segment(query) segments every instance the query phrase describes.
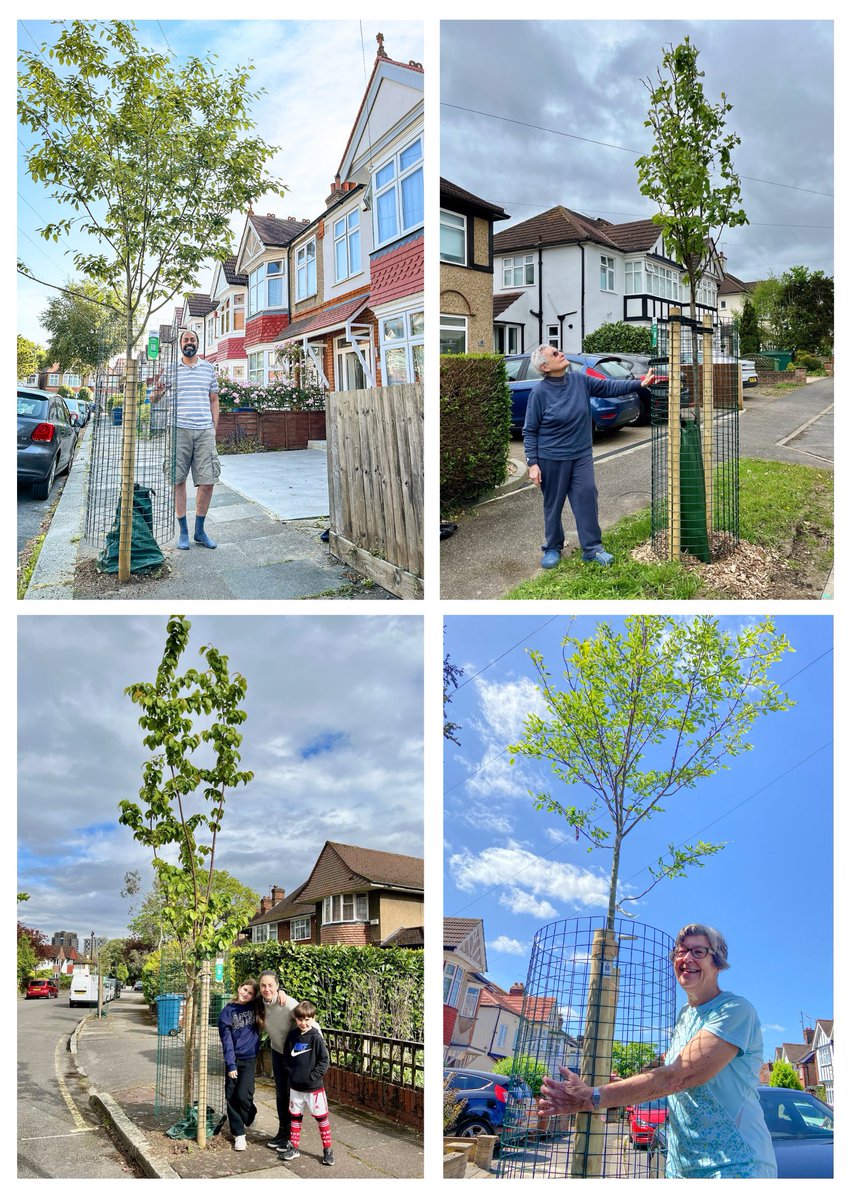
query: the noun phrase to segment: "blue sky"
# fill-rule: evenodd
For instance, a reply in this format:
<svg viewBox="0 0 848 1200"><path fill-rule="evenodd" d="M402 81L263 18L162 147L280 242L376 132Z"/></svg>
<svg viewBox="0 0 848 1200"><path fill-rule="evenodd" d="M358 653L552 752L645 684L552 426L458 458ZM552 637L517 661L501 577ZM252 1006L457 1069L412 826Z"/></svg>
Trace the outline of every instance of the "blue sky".
<svg viewBox="0 0 848 1200"><path fill-rule="evenodd" d="M136 22L141 43L163 53L172 52L180 64L190 55L216 54L221 70L253 62L252 91L263 87L267 93L252 109L258 135L281 150L269 162L269 172L288 186L285 195L266 195L253 206L256 212L311 220L320 214L354 122L377 51L376 33L384 33L386 54L399 61L424 61L423 28L420 22L371 18L356 20L280 21L142 20ZM42 185L35 185L25 173L22 151L33 143L31 131L18 129L18 254L36 275L50 283L62 284L75 273L69 250L79 248L79 238L72 234L56 243L44 241L35 230L57 217L59 210ZM18 276L18 332L34 341L45 341L38 317L53 291ZM58 27L51 22L25 19L17 21L18 48L29 51L58 37ZM243 227L243 214L233 214L234 248ZM212 264L201 280L201 291L211 283Z"/></svg>
<svg viewBox="0 0 848 1200"><path fill-rule="evenodd" d="M290 892L304 881L326 839L419 857L423 854L423 804L422 621L417 616L339 616L192 616L189 648L180 669L203 666L198 647L214 644L247 679L242 767L256 772L251 784L234 791L227 806L216 862L263 896L274 883ZM129 908L119 894L127 871L140 870L145 890L153 880L149 854L117 820L119 801L137 798L145 752L137 722L139 711L122 692L131 683L154 678L165 640L166 616L23 616L18 623L18 888L32 897L18 908L19 920L50 935L61 928L115 938L124 934Z"/></svg>
<svg viewBox="0 0 848 1200"><path fill-rule="evenodd" d="M644 824L625 840L622 855L623 894L636 894L651 883L645 868L673 841L727 841L727 847L685 878L663 881L634 906L624 906L641 922L672 935L691 920L719 927L728 941L731 969L720 977L723 988L745 995L759 1010L767 1053L784 1041L801 1041L801 1012L812 1021L833 1016L832 853L832 626L829 617L779 617L775 621L794 649L770 672L797 703L790 711L762 716L748 736L755 748L733 760L731 767L668 801L666 814ZM535 673L524 648L542 650L555 684L561 682L560 643L571 618L536 613L524 616L445 618L445 649L466 674L447 711L450 719L460 724L459 747L445 741L445 916L482 917L486 936L490 978L505 987L526 977L533 934L549 921L604 913L609 854L576 844L561 817L534 811L527 788L544 786L562 799L566 789L543 766L510 765L504 746L520 735L524 716L536 704ZM589 637L600 618L622 628L623 618L579 617L571 625L572 636ZM721 618L721 627L734 630L753 617ZM568 802L581 802L576 786Z"/></svg>

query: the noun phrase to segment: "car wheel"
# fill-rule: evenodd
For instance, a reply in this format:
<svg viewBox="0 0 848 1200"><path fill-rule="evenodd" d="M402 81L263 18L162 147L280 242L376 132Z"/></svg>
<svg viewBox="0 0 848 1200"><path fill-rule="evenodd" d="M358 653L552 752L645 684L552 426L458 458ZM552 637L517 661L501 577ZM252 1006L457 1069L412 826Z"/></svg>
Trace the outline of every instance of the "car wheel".
<svg viewBox="0 0 848 1200"><path fill-rule="evenodd" d="M49 496L55 480L58 451L52 460L50 470L47 478L32 484L31 494L35 500L46 500Z"/></svg>
<svg viewBox="0 0 848 1200"><path fill-rule="evenodd" d="M471 1118L457 1126L457 1136L467 1136L471 1137L492 1135L494 1131L492 1125L483 1118Z"/></svg>
<svg viewBox="0 0 848 1200"><path fill-rule="evenodd" d="M74 461L78 439L75 438L67 463L62 472L68 476L69 476Z"/></svg>

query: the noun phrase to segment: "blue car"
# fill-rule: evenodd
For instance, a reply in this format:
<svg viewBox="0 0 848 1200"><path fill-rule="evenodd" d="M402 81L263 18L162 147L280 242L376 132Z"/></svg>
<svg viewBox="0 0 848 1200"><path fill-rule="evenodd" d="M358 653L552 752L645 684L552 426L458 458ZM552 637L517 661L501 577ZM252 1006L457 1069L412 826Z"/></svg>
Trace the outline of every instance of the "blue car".
<svg viewBox="0 0 848 1200"><path fill-rule="evenodd" d="M514 436L521 436L530 392L542 376L533 367L528 354L506 356L505 362L511 399L510 433ZM640 390L638 382L634 379L634 392L621 397L613 398L591 397L593 430L598 433L638 422L641 413ZM632 379L631 366L614 355L568 353L569 369L578 370L597 378L606 379Z"/></svg>
<svg viewBox="0 0 848 1200"><path fill-rule="evenodd" d="M833 1109L816 1097L806 1092L788 1088L760 1086L758 1092L775 1153L778 1178L833 1178ZM661 1125L656 1131L648 1150L649 1177L659 1178L665 1176L666 1140L666 1125Z"/></svg>
<svg viewBox="0 0 848 1200"><path fill-rule="evenodd" d="M448 1131L459 1136L500 1135L509 1112L510 1124L528 1128L536 1112L530 1088L520 1080L516 1080L510 1092L510 1076L492 1072L458 1067L444 1069L444 1088L451 1091L464 1106L453 1127Z"/></svg>

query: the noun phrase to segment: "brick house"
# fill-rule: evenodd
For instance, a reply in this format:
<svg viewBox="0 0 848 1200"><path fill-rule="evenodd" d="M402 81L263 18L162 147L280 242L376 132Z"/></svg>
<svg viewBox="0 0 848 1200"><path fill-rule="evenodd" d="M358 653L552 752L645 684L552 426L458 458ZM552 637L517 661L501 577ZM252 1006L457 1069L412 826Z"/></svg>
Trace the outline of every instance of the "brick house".
<svg viewBox="0 0 848 1200"><path fill-rule="evenodd" d="M286 897L283 888L273 887L270 896L262 898L259 911L248 924L249 939L255 943L271 940L319 944L392 945L423 948L423 859L327 841L322 849L307 880Z"/></svg>
<svg viewBox="0 0 848 1200"><path fill-rule="evenodd" d="M487 963L483 921L478 918L445 918L443 924L443 1030L444 1062L446 1066L464 1066L478 1057L479 1050L474 1039L478 1008L484 985L481 977L487 969Z"/></svg>
<svg viewBox="0 0 848 1200"><path fill-rule="evenodd" d="M58 363L54 363L49 367L39 371L22 382L49 392L58 392L59 387L63 385L71 389L75 395L83 385L93 390L95 382L95 376L93 372L82 374L72 371L63 371Z"/></svg>
<svg viewBox="0 0 848 1200"><path fill-rule="evenodd" d="M510 218L502 208L482 199L442 178L440 184L440 353L493 352L493 296L492 291L494 222Z"/></svg>
<svg viewBox="0 0 848 1200"><path fill-rule="evenodd" d="M245 318L243 347L247 360L247 374L250 381L264 384L282 376L276 361L276 338L290 322L289 244L309 222L291 217L282 220L273 214L259 215L250 211L246 219L234 265L234 275L247 278L247 305Z"/></svg>
<svg viewBox="0 0 848 1200"><path fill-rule="evenodd" d="M304 944L318 944L319 938L314 905L301 903L300 898L304 885L297 888L287 897L284 889L275 885L271 889L270 896L261 898L259 911L248 924L250 942L263 943L269 941L285 942L289 941Z"/></svg>
<svg viewBox="0 0 848 1200"><path fill-rule="evenodd" d="M44 956L37 966L36 971L38 975L50 975L54 977L61 975L72 975L74 966L81 957L77 948L71 945L53 944L47 948Z"/></svg>
<svg viewBox="0 0 848 1200"><path fill-rule="evenodd" d="M827 1103L833 1106L834 1100L833 1020L818 1019L816 1023L814 1034L810 1046L815 1057L818 1081L825 1091L825 1098Z"/></svg>
<svg viewBox="0 0 848 1200"><path fill-rule="evenodd" d="M213 306L213 322L206 357L215 364L218 374L237 380L247 379L247 357L245 347L245 320L247 293L249 278L236 270L236 256L230 256L224 262L216 264L210 289L210 296Z"/></svg>
<svg viewBox="0 0 848 1200"><path fill-rule="evenodd" d="M322 214L306 225L289 246L291 326L281 328L275 339L280 346L299 344L323 386L334 392L421 379L423 366L423 70L420 64L395 62L386 55L380 35L375 63Z"/></svg>
<svg viewBox="0 0 848 1200"><path fill-rule="evenodd" d="M495 349L500 352L528 351L541 344L550 344L567 352L580 353L585 337L605 323L623 321L649 327L654 321L666 319L671 305L688 311L689 285L683 283L683 267L673 259L657 226L650 219L616 225L557 206L494 235ZM697 291L698 318L717 317L717 290L724 275L723 262L710 241L706 269Z"/></svg>

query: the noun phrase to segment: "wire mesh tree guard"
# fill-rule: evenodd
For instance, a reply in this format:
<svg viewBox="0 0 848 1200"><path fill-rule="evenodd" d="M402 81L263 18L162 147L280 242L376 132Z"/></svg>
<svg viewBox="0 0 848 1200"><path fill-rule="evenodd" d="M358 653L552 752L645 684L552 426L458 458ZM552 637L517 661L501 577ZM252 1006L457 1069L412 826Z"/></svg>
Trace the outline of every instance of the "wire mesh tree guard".
<svg viewBox="0 0 848 1200"><path fill-rule="evenodd" d="M86 497L85 542L96 548L102 548L109 533L120 519L122 496L138 494L138 488L149 494L150 532L157 542L167 541L173 536L175 523L173 498L175 449L176 389L177 348L174 342L161 342L159 359L149 360L143 351L134 361L108 353L116 343L116 333L111 328L101 336L102 355L96 373L91 455ZM171 386L162 399L155 403L150 400L152 379L160 373Z"/></svg>
<svg viewBox="0 0 848 1200"><path fill-rule="evenodd" d="M671 308L668 322L658 324L657 350L653 363L669 377L667 386L652 385L652 496L651 519L652 549L658 557L679 561L682 553L690 553L705 563L731 554L739 543L739 432L740 378L738 359L738 332L734 324L713 323L709 317L702 324L682 316L680 308Z"/></svg>
<svg viewBox="0 0 848 1200"><path fill-rule="evenodd" d="M231 998L223 983L212 981L205 1013L201 1009L201 982L189 988L185 970L179 959L163 950L160 963L157 1003L157 1044L154 1113L168 1123L184 1116L187 1108L198 1104L199 1062L205 1048L207 1065L206 1104L222 1117L225 1113L225 1066L217 1025L223 1007ZM193 1024L193 1038L186 1035L189 1023ZM190 1004L198 1019L191 1021ZM187 1054L193 1041L193 1055Z"/></svg>
<svg viewBox="0 0 848 1200"><path fill-rule="evenodd" d="M541 1118L519 1098L523 1061L530 1068L533 1059L544 1063L551 1078L558 1078L561 1065L576 1072L595 1087L609 1082L611 1070L623 1075L636 1074L664 1051L675 1021L675 978L670 956L674 942L666 933L630 920L616 920L609 930L605 916L574 918L549 924L538 931L533 942L514 1057L515 1065L502 1135L498 1176L504 1178L648 1178L646 1150L631 1144L629 1124L622 1109L610 1109L601 1113Z"/></svg>

